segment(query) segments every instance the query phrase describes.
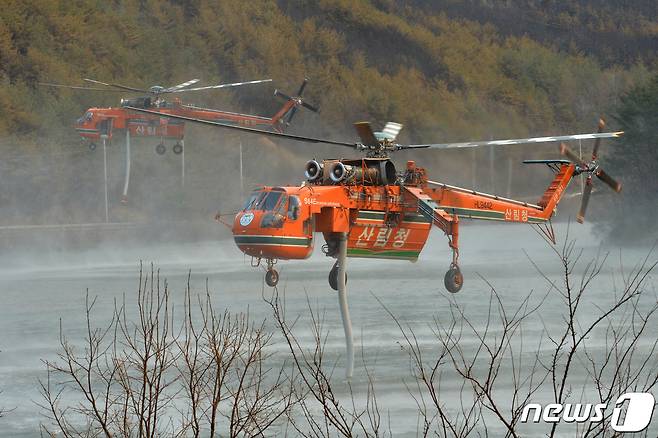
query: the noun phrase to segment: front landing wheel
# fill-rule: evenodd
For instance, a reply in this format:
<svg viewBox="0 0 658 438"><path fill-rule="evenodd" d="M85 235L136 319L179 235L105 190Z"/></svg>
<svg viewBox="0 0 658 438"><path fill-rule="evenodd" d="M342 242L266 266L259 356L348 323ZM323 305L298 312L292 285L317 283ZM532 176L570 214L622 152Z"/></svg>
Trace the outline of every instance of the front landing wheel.
<svg viewBox="0 0 658 438"><path fill-rule="evenodd" d="M463 285L463 276L458 266L453 264L446 273L444 279L444 283L445 287L448 291L452 293L456 293L460 291Z"/></svg>
<svg viewBox="0 0 658 438"><path fill-rule="evenodd" d="M336 291L338 291L338 272L339 270L338 263L335 263L333 267L330 271L328 278L329 284L332 289ZM347 284L347 273L345 273L345 284Z"/></svg>
<svg viewBox="0 0 658 438"><path fill-rule="evenodd" d="M278 284L279 278L279 273L274 269L269 269L266 273L265 277L265 281L268 286L270 287L274 287Z"/></svg>

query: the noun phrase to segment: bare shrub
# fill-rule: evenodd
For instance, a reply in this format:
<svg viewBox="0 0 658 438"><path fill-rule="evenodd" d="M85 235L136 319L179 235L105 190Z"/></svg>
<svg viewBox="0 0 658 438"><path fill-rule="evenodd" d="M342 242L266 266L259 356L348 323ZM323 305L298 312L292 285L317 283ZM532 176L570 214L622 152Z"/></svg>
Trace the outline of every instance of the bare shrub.
<svg viewBox="0 0 658 438"><path fill-rule="evenodd" d="M125 301L116 307L110 322L98 329L93 323L94 300L87 298L85 346L73 346L60 328L60 352L57 361L46 362L47 378L40 384L50 422L42 428L47 435L71 437L84 436L262 436L282 433L308 437L380 437L393 435L378 404L374 375L363 357L365 391L355 394L350 382L334 375L337 363L326 359L327 332L323 313L306 301L310 325L311 341L305 345L296 334L300 318L286 316L284 300L276 289L265 299L272 311L274 328L250 321L249 315L214 311L207 285L205 295L192 295L188 284L180 317L176 320L169 291L152 269L150 275L140 275L136 317L131 319ZM561 273L550 276L535 265L546 284L545 292L526 294L511 301L487 281L489 292L486 314L475 316L460 303L460 295L443 296L448 312L430 322L434 339L429 345L380 301L400 331L402 347L411 361L412 375L404 381L419 413L419 436L459 437L488 435L523 436L530 427L544 427L546 436L609 436L611 409L606 409L604 419L575 425L563 422L529 426L522 421L523 408L530 403L603 403L611 407L621 393L654 391L658 377L656 322L658 303L647 279L658 263L649 261L653 251L629 273L621 272L620 283L604 300L592 290L607 261L604 255L585 263L572 241L553 248ZM272 355L279 343L280 334L286 357ZM448 398L442 390L447 382L458 389ZM555 325L555 311L563 318ZM286 421L293 430L281 429ZM546 317L549 303L552 321Z"/></svg>
<svg viewBox="0 0 658 438"><path fill-rule="evenodd" d="M419 434L425 436L462 437L486 433L493 426L504 430L505 436L521 437L523 407L548 395L551 403L602 403L612 407L618 396L627 392L648 392L655 388L658 380L658 364L655 359L658 339L646 329L656 326L657 302L654 295L640 301L647 292L646 279L658 263L648 261L653 249L644 261L623 278L622 285L609 304L602 304L590 297L593 282L600 274L606 260L606 255L583 264L572 240L559 248L553 247L562 269L562 282L553 280L535 265L549 287L546 294L535 298L531 292L513 306L506 303L494 286L487 282L490 290L488 311L483 327L460 305L458 296L445 297L451 313L448 319L435 318L432 325L438 347L429 350L418 341L413 328L401 322L390 309L386 310L398 326L403 338L402 345L413 363L412 395L417 404L423 427ZM575 427L563 421L550 423L546 432L549 437L575 432L577 436L603 436L611 432L609 424L612 409L605 409L603 421L586 422ZM548 300L560 300L562 323L557 329L544 323L543 311ZM458 400L441 398L441 385L447 377L457 376L462 382ZM541 330L538 343L528 348L524 333L539 326ZM573 281L576 267L584 268L580 280ZM466 338L475 339L475 346L463 342ZM576 376L576 369L585 371Z"/></svg>
<svg viewBox="0 0 658 438"><path fill-rule="evenodd" d="M148 276L140 272L136 318L130 318L126 301L116 306L110 322L100 328L94 326L94 301L87 296L85 309L86 327L84 347L75 345L65 336L60 324L60 350L57 361L46 361L47 377L40 384L49 423L42 426L44 433L51 436L125 436L152 437L165 435L178 436L261 436L276 425L277 420L284 416L294 400L291 396L290 381L283 367L277 370L269 368L267 348L272 340L263 325L250 322L247 314L215 313L207 287L205 295L194 302L188 279L182 322L176 321L170 293L166 283L160 284L159 274L152 270Z"/></svg>

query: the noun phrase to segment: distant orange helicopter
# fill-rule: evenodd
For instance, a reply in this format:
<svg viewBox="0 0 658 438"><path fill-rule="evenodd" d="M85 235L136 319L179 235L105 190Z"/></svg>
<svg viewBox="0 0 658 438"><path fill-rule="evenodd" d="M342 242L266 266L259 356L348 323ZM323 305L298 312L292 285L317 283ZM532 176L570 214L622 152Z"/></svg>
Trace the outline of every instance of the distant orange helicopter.
<svg viewBox="0 0 658 438"><path fill-rule="evenodd" d="M374 132L367 121L354 124L361 141L354 143L272 132L179 116L168 116L182 120L298 141L345 146L362 153L365 157L349 159L326 159L320 162L311 159L305 166L306 181L300 186L271 187L265 186L255 190L235 217L231 227L236 245L243 252L252 257L252 266L259 266L264 259L267 267L265 281L271 288L277 285L280 276L273 266L277 260L306 259L311 255L316 241L315 233L321 232L324 238L323 253L337 259L329 274L329 285L338 292L348 348L348 378L353 365L353 350L345 287L347 279L345 269L347 257L359 257L416 261L428 239L432 224L447 234L452 259L444 278L444 285L449 292L455 293L461 290L465 280L459 268L459 225L462 218L489 220L504 222L535 224L554 242L555 238L550 220L571 179L578 174L588 175L577 220L583 223L595 176L618 193L622 186L601 168L597 160L601 139L619 137L624 132L603 132L606 123L600 119L597 133L459 143L405 145L395 142L402 124L388 122L380 132ZM389 157L390 153L401 150L442 149L560 142L595 138L591 162L585 162L561 142L560 153L568 159L542 160L525 160L526 164L545 164L556 174L537 204L515 200L429 180L425 169L410 160L400 172ZM132 108L136 111L163 116L167 114Z"/></svg>
<svg viewBox="0 0 658 438"><path fill-rule="evenodd" d="M108 83L86 78L85 82L103 86L103 88L48 83L42 82L41 86L91 91L131 93L141 93L141 97L121 99L120 107L98 108L90 108L75 123L75 128L91 150L96 150L96 142L112 139L115 130L125 131L126 169L122 202L126 201L130 177L131 137L158 137L161 141L154 147L157 154L162 155L166 153L165 138L171 138L177 140L171 150L177 155L181 155L182 182L184 179L184 122L156 116L136 113L128 108L155 109L162 114L183 116L216 121L250 127L257 126L267 126L278 132L283 132L291 122L297 110L301 106L317 113L318 109L302 100L302 95L307 83L306 78L302 83L296 96L290 96L276 89L274 94L287 100L272 118L199 107L184 103L177 97L170 102L163 99L165 95L234 87L271 82L271 79L266 79L189 88L200 80L193 79L171 87L155 86L145 89L114 83Z"/></svg>

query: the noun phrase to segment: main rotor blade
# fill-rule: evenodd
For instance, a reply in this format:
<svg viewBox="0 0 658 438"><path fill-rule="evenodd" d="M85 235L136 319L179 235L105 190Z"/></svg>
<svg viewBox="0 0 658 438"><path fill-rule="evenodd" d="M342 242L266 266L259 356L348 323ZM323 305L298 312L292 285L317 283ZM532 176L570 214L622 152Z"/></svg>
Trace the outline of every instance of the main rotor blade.
<svg viewBox="0 0 658 438"><path fill-rule="evenodd" d="M386 134L392 138L393 140L396 139L399 133L403 127L403 125L399 123L388 121L382 130L383 133Z"/></svg>
<svg viewBox="0 0 658 438"><path fill-rule="evenodd" d="M142 93L151 93L147 90L139 89L138 88L130 87L124 85L112 83L106 83L99 81L87 78L83 78L84 81L110 87L118 88L124 90L137 92Z"/></svg>
<svg viewBox="0 0 658 438"><path fill-rule="evenodd" d="M512 139L455 143L431 144L397 145L396 149L410 149L431 148L438 149L461 148L467 148L485 146L499 146L519 144L545 143L584 139L607 138L622 136L623 130L617 132L595 133L558 136Z"/></svg>
<svg viewBox="0 0 658 438"><path fill-rule="evenodd" d="M617 193L621 192L622 187L620 182L618 182L604 171L600 168L595 171L595 175L602 181L613 189Z"/></svg>
<svg viewBox="0 0 658 438"><path fill-rule="evenodd" d="M200 79L194 79L187 81L174 86L168 88L162 91L165 92L173 92L173 91L188 87L200 81Z"/></svg>
<svg viewBox="0 0 658 438"><path fill-rule="evenodd" d="M592 155L592 160L594 161L597 159L598 155L598 151L600 146L601 138L597 138L594 145ZM604 128L605 128L605 122L601 117L599 120L598 129L598 133L602 133Z"/></svg>
<svg viewBox="0 0 658 438"><path fill-rule="evenodd" d="M357 149L359 145L355 143L351 143L296 135L282 133L262 130L258 129L232 125L202 119L170 114L149 110L127 106L125 108L133 111L186 121L213 126L236 130L251 133L289 139L297 141L315 143L321 143L333 145L344 146Z"/></svg>
<svg viewBox="0 0 658 438"><path fill-rule="evenodd" d="M576 218L577 222L584 223L585 215L589 200L592 190L593 184L592 186L591 176L588 176L584 190L582 195L581 206Z"/></svg>
<svg viewBox="0 0 658 438"><path fill-rule="evenodd" d="M353 124L355 128L364 145L369 146L375 146L379 144L379 143L372 130L371 126L369 122L358 122Z"/></svg>
<svg viewBox="0 0 658 438"><path fill-rule="evenodd" d="M39 82L38 85L51 87L64 88L80 90L85 90L94 91L123 93L123 90L107 88L100 88L90 87L76 86L60 84L49 83Z"/></svg>
<svg viewBox="0 0 658 438"><path fill-rule="evenodd" d="M231 83L208 86L193 88L187 88L178 90L174 90L170 91L165 89L164 93L178 93L192 91L198 91L203 90L224 88L233 87L251 84L263 83L272 81L272 79L265 79L263 80L258 80L243 82Z"/></svg>

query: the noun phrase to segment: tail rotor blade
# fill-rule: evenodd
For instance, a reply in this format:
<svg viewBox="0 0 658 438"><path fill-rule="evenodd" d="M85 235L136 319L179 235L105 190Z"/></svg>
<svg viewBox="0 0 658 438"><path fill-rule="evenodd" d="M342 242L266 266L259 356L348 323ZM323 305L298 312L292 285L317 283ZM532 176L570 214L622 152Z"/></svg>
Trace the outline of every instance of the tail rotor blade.
<svg viewBox="0 0 658 438"><path fill-rule="evenodd" d="M592 154L592 160L594 161L597 159L598 155L598 151L600 146L601 138L597 137L595 141L595 142ZM597 132L602 133L605 127L605 122L601 117L599 120L598 128Z"/></svg>
<svg viewBox="0 0 658 438"><path fill-rule="evenodd" d="M293 103L293 104L290 108L288 113L284 120L284 121L288 126L294 117L300 106L317 113L319 110L318 108L303 101L301 97L305 89L308 82L308 78L304 78L296 96L290 96L276 89L274 93L275 96L283 98L283 99Z"/></svg>
<svg viewBox="0 0 658 438"><path fill-rule="evenodd" d="M601 169L597 169L595 173L596 176L602 181L610 187L617 193L621 192L622 187L621 183L618 182L604 171Z"/></svg>
<svg viewBox="0 0 658 438"><path fill-rule="evenodd" d="M275 89L274 95L280 97L281 97L286 100L292 100L294 99L290 96L282 92L277 89Z"/></svg>
<svg viewBox="0 0 658 438"><path fill-rule="evenodd" d="M297 96L300 97L301 97L306 86L308 81L308 78L304 78L304 79L298 91Z"/></svg>
<svg viewBox="0 0 658 438"><path fill-rule="evenodd" d="M292 121L293 118L297 111L297 106L294 106L290 111L285 121L288 126Z"/></svg>
<svg viewBox="0 0 658 438"><path fill-rule="evenodd" d="M593 185L592 184L591 176L588 178L582 195L581 206L577 216L577 222L582 224L584 221L585 215L589 200L592 190Z"/></svg>
<svg viewBox="0 0 658 438"><path fill-rule="evenodd" d="M561 143L560 146L560 151L561 155L566 156L569 160L582 166L586 168L587 164L582 161L579 156L574 153L565 143Z"/></svg>
<svg viewBox="0 0 658 438"><path fill-rule="evenodd" d="M319 109L318 108L311 105L303 101L302 100L301 105L304 107L314 112L318 113L319 111Z"/></svg>

